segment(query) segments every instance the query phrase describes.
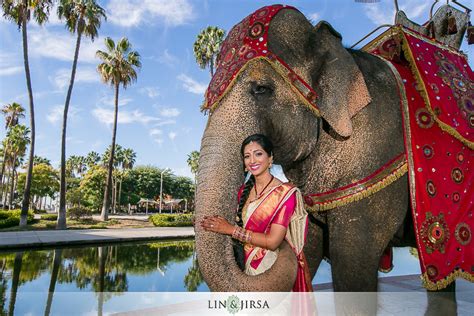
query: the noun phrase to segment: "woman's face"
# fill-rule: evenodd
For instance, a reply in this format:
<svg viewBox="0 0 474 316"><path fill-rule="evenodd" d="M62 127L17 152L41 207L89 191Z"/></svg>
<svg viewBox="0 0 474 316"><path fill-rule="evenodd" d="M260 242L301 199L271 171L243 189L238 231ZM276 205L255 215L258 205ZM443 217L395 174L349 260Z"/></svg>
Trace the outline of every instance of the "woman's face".
<svg viewBox="0 0 474 316"><path fill-rule="evenodd" d="M272 157L266 152L258 142L251 142L244 147L244 164L246 169L251 172L254 176L258 176L265 173L265 172L269 172L269 167L272 161Z"/></svg>

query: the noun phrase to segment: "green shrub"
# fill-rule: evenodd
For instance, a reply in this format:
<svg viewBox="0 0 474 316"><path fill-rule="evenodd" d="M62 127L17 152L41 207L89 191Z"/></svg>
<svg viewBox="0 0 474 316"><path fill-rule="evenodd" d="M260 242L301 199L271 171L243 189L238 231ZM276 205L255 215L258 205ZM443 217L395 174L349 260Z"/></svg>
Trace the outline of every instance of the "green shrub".
<svg viewBox="0 0 474 316"><path fill-rule="evenodd" d="M192 221L193 215L191 214L156 214L149 217L149 221L153 223L155 226L162 227L173 227L192 226Z"/></svg>
<svg viewBox="0 0 474 316"><path fill-rule="evenodd" d="M43 220L50 221L57 221L57 219L58 215L56 214L43 214L45 215L41 215L41 219Z"/></svg>
<svg viewBox="0 0 474 316"><path fill-rule="evenodd" d="M20 221L21 210L14 210L10 211L0 211L0 228L6 228L15 226L19 225ZM34 221L34 215L32 210L28 211L27 219L27 223L30 223Z"/></svg>
<svg viewBox="0 0 474 316"><path fill-rule="evenodd" d="M92 216L92 212L88 209L84 207L72 207L67 210L67 216L71 219L80 220L78 219L85 218L89 218Z"/></svg>

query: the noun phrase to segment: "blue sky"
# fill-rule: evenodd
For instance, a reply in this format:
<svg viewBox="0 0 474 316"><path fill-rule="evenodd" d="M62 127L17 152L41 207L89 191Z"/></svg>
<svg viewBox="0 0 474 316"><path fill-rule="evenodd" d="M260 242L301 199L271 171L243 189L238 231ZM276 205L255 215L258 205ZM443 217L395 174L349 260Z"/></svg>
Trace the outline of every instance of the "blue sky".
<svg viewBox="0 0 474 316"><path fill-rule="evenodd" d="M109 0L98 2L106 9L108 18L99 31L99 37L93 42L83 38L69 115L68 130L67 155L85 155L92 150L102 153L111 141L111 129L113 113L113 90L101 82L95 67L99 62L95 55L96 50L105 49L103 41L106 36L117 40L125 35L142 57L143 66L138 75L138 81L126 90L120 90L120 101L117 143L137 152L137 165L153 165L163 168L171 168L175 174L191 176L186 160L189 153L200 148L200 142L207 118L200 110L204 92L210 79L209 71L200 69L195 62L192 47L197 34L204 28L210 25L220 27L227 31L246 16L260 7L274 3L273 1L199 0ZM71 68L75 39L58 19L54 11L49 22L41 27L31 23L29 27L29 47L33 89L35 97L35 108L37 138L35 153L50 159L55 167L59 166L62 111ZM394 12L394 1L384 0L375 4L363 4L350 0L313 0L309 1L288 1L284 3L295 6L314 22L326 20L343 35L343 44L350 46L380 24L393 22ZM21 34L14 24L0 18L0 105L17 102L28 108L28 103L22 57ZM421 24L427 20L432 1L418 0L399 0L400 7L413 20ZM462 49L471 56L470 64L472 68L473 48L464 44ZM464 4L474 9L474 0L463 0ZM4 137L5 132L1 128L0 137Z"/></svg>

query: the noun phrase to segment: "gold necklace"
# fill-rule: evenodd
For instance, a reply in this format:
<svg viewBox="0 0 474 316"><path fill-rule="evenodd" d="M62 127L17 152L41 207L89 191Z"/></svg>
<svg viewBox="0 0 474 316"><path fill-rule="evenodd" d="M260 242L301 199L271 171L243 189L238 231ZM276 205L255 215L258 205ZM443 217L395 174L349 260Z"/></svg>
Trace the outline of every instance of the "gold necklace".
<svg viewBox="0 0 474 316"><path fill-rule="evenodd" d="M265 191L273 180L274 180L274 177L273 174L270 180L265 186L261 192L262 193L258 194L256 186L256 182L254 186L254 187L256 198L253 200L251 201L253 202L257 200L262 197L262 196L265 192Z"/></svg>

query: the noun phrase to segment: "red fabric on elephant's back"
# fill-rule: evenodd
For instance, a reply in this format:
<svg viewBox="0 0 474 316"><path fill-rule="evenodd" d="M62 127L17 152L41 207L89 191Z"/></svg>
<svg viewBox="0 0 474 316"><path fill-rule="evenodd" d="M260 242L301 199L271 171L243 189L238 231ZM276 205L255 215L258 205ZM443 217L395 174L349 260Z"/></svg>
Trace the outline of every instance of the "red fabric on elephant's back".
<svg viewBox="0 0 474 316"><path fill-rule="evenodd" d="M472 236L474 225L474 152L472 148L474 135L474 110L473 106L474 94L474 76L464 56L440 44L408 30L397 27L388 31L366 46L368 51L389 61L396 69L402 80L407 103L402 106L404 114L405 144L409 169L411 203L421 268L425 287L432 290L444 288L458 276L474 281L474 243ZM386 52L386 48L398 41L402 47L405 58L392 58ZM399 37L394 42L394 34Z"/></svg>

